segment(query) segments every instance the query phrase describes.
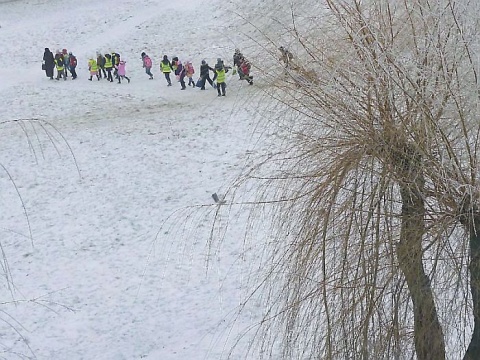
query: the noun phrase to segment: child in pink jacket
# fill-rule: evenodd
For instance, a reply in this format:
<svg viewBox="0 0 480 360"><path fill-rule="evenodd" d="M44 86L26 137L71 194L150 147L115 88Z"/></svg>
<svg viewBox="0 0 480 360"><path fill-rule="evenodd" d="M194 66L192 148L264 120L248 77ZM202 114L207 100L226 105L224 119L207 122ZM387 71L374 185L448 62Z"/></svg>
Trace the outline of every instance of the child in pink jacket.
<svg viewBox="0 0 480 360"><path fill-rule="evenodd" d="M128 83L130 83L130 79L126 76L126 62L122 60L120 60L117 66L116 65L118 78L118 83L121 83L121 79L127 79Z"/></svg>
<svg viewBox="0 0 480 360"><path fill-rule="evenodd" d="M193 77L194 72L195 73L193 65L191 62L192 61L187 61L184 66L186 75L188 79L188 83L189 87L191 84L194 88L195 86L195 82L192 77Z"/></svg>

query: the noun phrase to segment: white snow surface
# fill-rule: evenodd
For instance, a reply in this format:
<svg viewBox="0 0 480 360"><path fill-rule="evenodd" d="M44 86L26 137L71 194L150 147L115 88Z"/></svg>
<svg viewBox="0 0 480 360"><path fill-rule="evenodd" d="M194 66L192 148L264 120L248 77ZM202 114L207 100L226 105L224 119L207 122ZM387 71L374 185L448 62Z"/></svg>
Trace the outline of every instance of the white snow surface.
<svg viewBox="0 0 480 360"><path fill-rule="evenodd" d="M261 304L239 311L250 289L258 249L244 240L248 208L232 208L228 229L221 228L228 220L219 216L220 232L213 235L224 240L207 247L217 206L210 197L213 192L226 193L233 180L245 167L246 159L254 150L254 120L242 104L253 92L252 87L229 74L226 97L218 97L212 88L203 91L189 87L183 92L176 80L170 88L157 68L163 54L192 60L198 74L200 62L205 59L213 66L218 56L230 63L234 48L240 46L235 33L230 33L214 3L200 0L132 0L98 1L33 0L29 1L0 1L0 135L0 179L1 185L0 240L2 255L0 306L0 359L128 359L256 359L255 353L245 355L249 342L249 330L261 317ZM104 53L116 51L127 61L127 74L132 82L88 81L87 59L98 51ZM45 46L53 50L66 48L78 57L78 80L49 80L40 67ZM153 58L155 80L148 80L139 56L143 50Z"/></svg>

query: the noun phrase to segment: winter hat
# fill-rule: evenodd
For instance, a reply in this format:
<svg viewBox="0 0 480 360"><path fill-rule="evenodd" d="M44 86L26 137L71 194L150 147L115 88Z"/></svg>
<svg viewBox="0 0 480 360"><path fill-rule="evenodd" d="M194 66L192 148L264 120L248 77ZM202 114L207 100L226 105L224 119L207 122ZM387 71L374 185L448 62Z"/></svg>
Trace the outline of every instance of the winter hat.
<svg viewBox="0 0 480 360"><path fill-rule="evenodd" d="M217 63L222 63L222 62L221 58L217 58Z"/></svg>
<svg viewBox="0 0 480 360"><path fill-rule="evenodd" d="M67 54L67 49L64 48L62 51L63 54Z"/></svg>
<svg viewBox="0 0 480 360"><path fill-rule="evenodd" d="M47 52L51 51L49 49L49 48L46 47L45 50Z"/></svg>
<svg viewBox="0 0 480 360"><path fill-rule="evenodd" d="M142 52L141 55L142 58L146 56L146 53L144 52Z"/></svg>
<svg viewBox="0 0 480 360"><path fill-rule="evenodd" d="M206 63L205 59L204 61L203 59L201 62L202 65L205 65Z"/></svg>
<svg viewBox="0 0 480 360"><path fill-rule="evenodd" d="M163 58L163 60L168 60L168 56L166 55L164 55Z"/></svg>

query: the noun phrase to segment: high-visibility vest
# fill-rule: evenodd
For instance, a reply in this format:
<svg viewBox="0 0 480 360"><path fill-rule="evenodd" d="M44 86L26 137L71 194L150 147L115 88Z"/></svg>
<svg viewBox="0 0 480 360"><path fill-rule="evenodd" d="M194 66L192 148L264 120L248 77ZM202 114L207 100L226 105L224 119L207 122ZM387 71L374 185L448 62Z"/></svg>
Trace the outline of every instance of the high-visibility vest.
<svg viewBox="0 0 480 360"><path fill-rule="evenodd" d="M118 65L120 60L120 56L117 56L118 54L114 52L110 55L112 56L112 61L114 65Z"/></svg>
<svg viewBox="0 0 480 360"><path fill-rule="evenodd" d="M105 57L105 68L111 68L113 67L111 58L109 58Z"/></svg>
<svg viewBox="0 0 480 360"><path fill-rule="evenodd" d="M54 60L56 67L56 68L59 72L60 71L64 70L64 67L63 62L59 62L58 59L56 59Z"/></svg>
<svg viewBox="0 0 480 360"><path fill-rule="evenodd" d="M171 68L169 63L165 63L163 60L160 64L162 72L165 73L169 73L171 72Z"/></svg>
<svg viewBox="0 0 480 360"><path fill-rule="evenodd" d="M92 71L96 71L94 72L98 71L98 68L96 60L92 59L90 59L88 64L89 66L89 70Z"/></svg>
<svg viewBox="0 0 480 360"><path fill-rule="evenodd" d="M223 68L219 70L215 70L217 75L217 83L223 83L225 82L226 74L225 69Z"/></svg>

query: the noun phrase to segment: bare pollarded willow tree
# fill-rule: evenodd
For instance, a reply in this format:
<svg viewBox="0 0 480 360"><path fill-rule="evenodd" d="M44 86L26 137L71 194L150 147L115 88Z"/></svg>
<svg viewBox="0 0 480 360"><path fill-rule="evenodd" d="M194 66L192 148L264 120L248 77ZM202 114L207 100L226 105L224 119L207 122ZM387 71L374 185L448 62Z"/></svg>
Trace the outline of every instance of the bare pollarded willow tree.
<svg viewBox="0 0 480 360"><path fill-rule="evenodd" d="M275 73L274 66L269 69L271 84L267 91L285 111L282 116L269 119L289 127L286 146L275 159L282 173L267 180L268 189L274 189L279 204L275 213L279 230L272 251L271 268L263 289L268 305L259 338L265 354L272 354L279 345L284 359L480 359L480 197L478 158L480 128L479 67L480 33L477 4L466 1L325 0L290 4L289 23L278 17L275 22L283 28L281 41L264 31L271 54L287 41L294 56L289 66Z"/></svg>

